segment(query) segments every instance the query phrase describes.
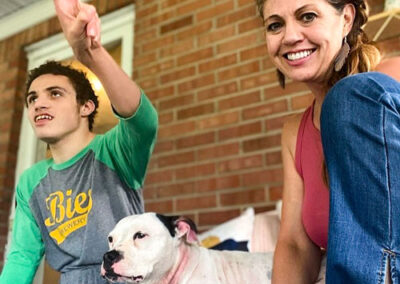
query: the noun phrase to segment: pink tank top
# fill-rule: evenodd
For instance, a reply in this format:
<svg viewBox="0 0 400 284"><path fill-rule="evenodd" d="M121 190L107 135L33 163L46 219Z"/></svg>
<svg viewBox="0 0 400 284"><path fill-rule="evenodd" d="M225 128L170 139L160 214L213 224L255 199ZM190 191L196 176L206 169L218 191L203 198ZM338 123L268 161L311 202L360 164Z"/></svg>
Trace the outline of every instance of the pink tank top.
<svg viewBox="0 0 400 284"><path fill-rule="evenodd" d="M318 246L325 249L327 248L329 213L329 191L322 178L323 153L320 132L313 124L313 116L314 102L304 113L302 118L297 137L295 160L297 170L304 182L304 195L302 211L302 219L305 230L311 240Z"/></svg>

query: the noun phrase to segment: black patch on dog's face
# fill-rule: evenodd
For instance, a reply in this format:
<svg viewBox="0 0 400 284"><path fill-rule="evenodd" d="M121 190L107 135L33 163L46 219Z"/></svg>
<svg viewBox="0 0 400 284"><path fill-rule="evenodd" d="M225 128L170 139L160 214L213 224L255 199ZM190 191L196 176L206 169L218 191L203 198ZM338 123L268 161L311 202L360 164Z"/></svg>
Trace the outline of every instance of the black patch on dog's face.
<svg viewBox="0 0 400 284"><path fill-rule="evenodd" d="M172 238L173 237L175 236L175 221L180 217L178 216L167 216L160 214L156 214L157 218L165 225L169 232Z"/></svg>

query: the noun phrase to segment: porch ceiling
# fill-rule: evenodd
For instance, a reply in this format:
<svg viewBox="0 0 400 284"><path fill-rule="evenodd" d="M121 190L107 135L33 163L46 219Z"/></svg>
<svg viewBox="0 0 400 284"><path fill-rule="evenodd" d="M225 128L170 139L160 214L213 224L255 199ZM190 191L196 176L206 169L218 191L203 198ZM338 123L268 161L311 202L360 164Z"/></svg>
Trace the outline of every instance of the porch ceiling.
<svg viewBox="0 0 400 284"><path fill-rule="evenodd" d="M38 2L41 0L0 0L0 19L9 16L14 13L36 2Z"/></svg>

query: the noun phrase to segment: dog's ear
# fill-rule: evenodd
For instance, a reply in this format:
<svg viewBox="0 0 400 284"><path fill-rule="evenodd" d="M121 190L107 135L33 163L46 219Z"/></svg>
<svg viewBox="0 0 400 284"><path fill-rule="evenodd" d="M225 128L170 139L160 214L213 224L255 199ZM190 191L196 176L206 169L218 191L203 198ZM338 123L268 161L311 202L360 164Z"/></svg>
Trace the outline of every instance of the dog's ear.
<svg viewBox="0 0 400 284"><path fill-rule="evenodd" d="M156 214L157 218L165 225L169 232L171 236L181 238L185 237L185 241L188 243L198 243L197 234L197 229L195 223L190 219L186 217L178 216L169 216L158 214Z"/></svg>
<svg viewBox="0 0 400 284"><path fill-rule="evenodd" d="M180 217L175 221L175 225L178 236L178 238L182 238L185 237L185 241L190 244L197 243L198 243L197 234L197 230L196 226L192 220L188 218L184 217Z"/></svg>

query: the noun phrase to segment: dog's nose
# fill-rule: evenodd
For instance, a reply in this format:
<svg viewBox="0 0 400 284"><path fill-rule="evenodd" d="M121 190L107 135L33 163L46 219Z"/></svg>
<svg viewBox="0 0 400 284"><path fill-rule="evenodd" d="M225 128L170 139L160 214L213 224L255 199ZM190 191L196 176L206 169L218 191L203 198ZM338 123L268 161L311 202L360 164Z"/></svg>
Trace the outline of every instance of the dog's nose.
<svg viewBox="0 0 400 284"><path fill-rule="evenodd" d="M121 254L117 251L115 249L104 254L103 259L104 263L110 265L118 261L122 258Z"/></svg>

